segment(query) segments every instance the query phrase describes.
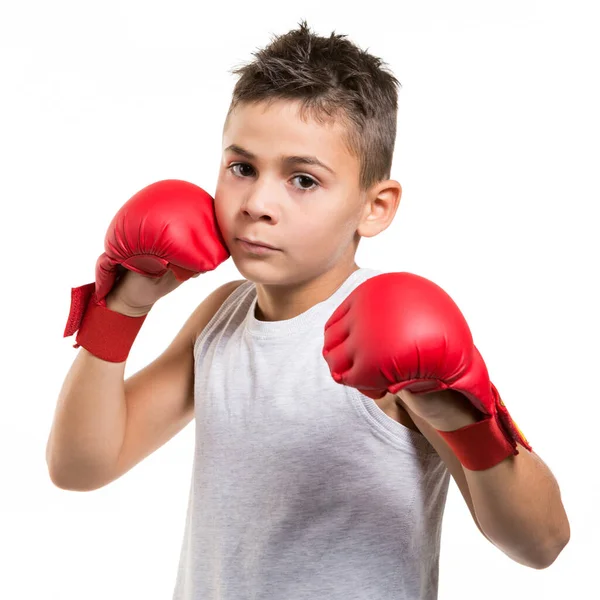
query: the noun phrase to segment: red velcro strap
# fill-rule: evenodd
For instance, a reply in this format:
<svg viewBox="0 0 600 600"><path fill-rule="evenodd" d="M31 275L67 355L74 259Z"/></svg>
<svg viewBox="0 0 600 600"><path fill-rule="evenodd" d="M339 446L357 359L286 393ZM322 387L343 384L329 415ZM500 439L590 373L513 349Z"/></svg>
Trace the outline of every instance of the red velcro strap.
<svg viewBox="0 0 600 600"><path fill-rule="evenodd" d="M496 418L488 415L485 419L453 431L437 431L448 444L462 464L467 468L474 471L487 469L499 463L509 456L518 454L515 442L509 442L498 423Z"/></svg>
<svg viewBox="0 0 600 600"><path fill-rule="evenodd" d="M79 330L83 316L95 289L95 283L90 283L71 290L71 304L68 318L63 337L69 337Z"/></svg>
<svg viewBox="0 0 600 600"><path fill-rule="evenodd" d="M97 357L110 362L122 362L126 360L135 339L147 315L139 317L131 317L111 310L95 301L95 284L94 283L72 289L72 302L69 316L63 337L67 337L78 331L75 348L81 346Z"/></svg>
<svg viewBox="0 0 600 600"><path fill-rule="evenodd" d="M495 386L492 383L492 390L495 400L498 419L500 424L503 428L509 438L515 440L531 452L532 448L527 439L510 415Z"/></svg>

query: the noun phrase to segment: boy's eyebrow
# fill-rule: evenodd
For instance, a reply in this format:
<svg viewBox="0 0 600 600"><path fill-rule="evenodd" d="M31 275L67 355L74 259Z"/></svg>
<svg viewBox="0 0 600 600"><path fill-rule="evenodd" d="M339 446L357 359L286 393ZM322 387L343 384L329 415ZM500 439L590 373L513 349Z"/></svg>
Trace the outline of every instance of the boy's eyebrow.
<svg viewBox="0 0 600 600"><path fill-rule="evenodd" d="M320 167L335 175L334 171L328 166L314 156L299 156L296 155L292 156L281 157L281 162L286 165L301 164ZM256 156L252 153L236 144L230 144L224 151L230 151L240 155L250 160L256 160Z"/></svg>

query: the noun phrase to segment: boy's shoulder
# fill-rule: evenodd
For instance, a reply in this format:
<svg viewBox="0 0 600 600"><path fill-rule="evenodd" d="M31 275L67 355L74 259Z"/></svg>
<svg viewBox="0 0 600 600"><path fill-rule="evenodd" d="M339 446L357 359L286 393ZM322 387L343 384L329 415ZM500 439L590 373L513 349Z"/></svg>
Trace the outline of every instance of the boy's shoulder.
<svg viewBox="0 0 600 600"><path fill-rule="evenodd" d="M212 292L202 301L191 315L193 335L193 346L198 337L215 315L229 296L241 285L248 281L245 279L230 281L218 287Z"/></svg>

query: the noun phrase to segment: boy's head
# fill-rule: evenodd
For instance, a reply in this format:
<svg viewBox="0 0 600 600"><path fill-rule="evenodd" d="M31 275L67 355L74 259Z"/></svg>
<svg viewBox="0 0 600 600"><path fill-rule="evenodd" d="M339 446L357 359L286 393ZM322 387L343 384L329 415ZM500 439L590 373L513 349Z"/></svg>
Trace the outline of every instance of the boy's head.
<svg viewBox="0 0 600 600"><path fill-rule="evenodd" d="M215 199L218 222L237 267L247 279L267 285L291 285L303 282L335 269L344 270L352 265L360 237L377 235L392 222L401 194L400 183L389 180L396 134L398 80L383 67L382 61L357 47L342 35L315 36L303 21L297 29L274 39L270 45L254 54L256 60L233 71L239 75L223 130L223 152ZM241 236L277 247L278 251L259 256L245 250L238 241Z"/></svg>

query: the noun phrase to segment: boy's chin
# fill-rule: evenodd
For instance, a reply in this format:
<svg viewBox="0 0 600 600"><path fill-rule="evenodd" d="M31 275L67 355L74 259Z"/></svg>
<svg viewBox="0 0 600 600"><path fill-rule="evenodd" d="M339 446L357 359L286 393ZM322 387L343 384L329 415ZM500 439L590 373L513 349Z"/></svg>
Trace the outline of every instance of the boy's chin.
<svg viewBox="0 0 600 600"><path fill-rule="evenodd" d="M233 259L234 264L241 275L247 280L257 284L269 285L282 284L284 279L286 278L286 274L281 269L277 269L263 261L259 260L253 260L244 258Z"/></svg>
<svg viewBox="0 0 600 600"><path fill-rule="evenodd" d="M299 269L287 268L289 269L282 268L280 264L276 266L265 261L256 260L234 259L234 264L241 275L247 280L257 284L268 286L291 286L300 284L306 280L306 278Z"/></svg>

